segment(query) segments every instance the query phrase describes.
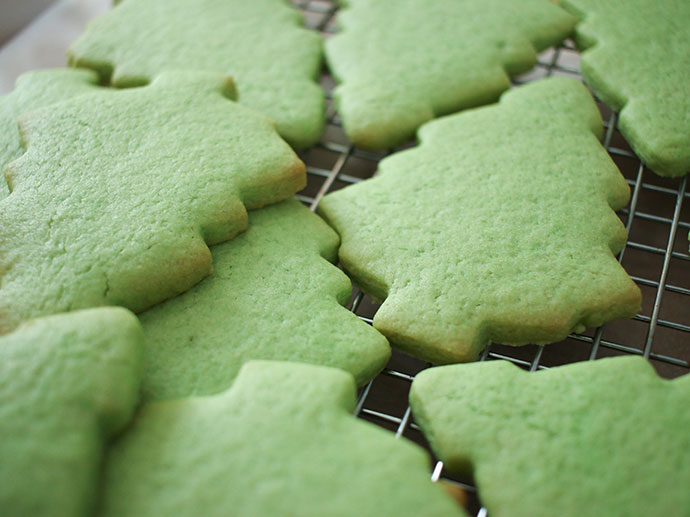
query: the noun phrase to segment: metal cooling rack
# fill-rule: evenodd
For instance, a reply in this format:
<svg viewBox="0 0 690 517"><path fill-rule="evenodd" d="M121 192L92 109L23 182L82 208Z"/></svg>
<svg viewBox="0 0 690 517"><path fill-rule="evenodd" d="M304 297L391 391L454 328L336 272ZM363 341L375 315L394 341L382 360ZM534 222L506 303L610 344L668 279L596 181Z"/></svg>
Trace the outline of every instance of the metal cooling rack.
<svg viewBox="0 0 690 517"><path fill-rule="evenodd" d="M690 372L690 256L688 252L688 231L690 227L690 207L685 178L677 179L662 178L646 168L634 154L618 130L616 114L598 102L606 129L603 144L626 178L632 190L630 205L618 212L628 231L629 239L617 258L642 290L644 307L633 319L616 321L580 334L571 334L565 341L545 346L509 347L494 343L484 351L480 360L505 359L531 371L574 362L627 354L640 355L648 359L662 377L671 378ZM301 154L307 166L308 185L297 197L315 211L323 195L373 176L381 159L389 153L368 152L353 147L345 137L331 97L334 81L325 71L320 82L328 94L327 129L320 143ZM394 350L392 358L383 372L361 390L355 412L357 416L416 442L429 450L427 443L413 420L407 400L410 385L416 373L432 365ZM542 53L535 68L513 82L521 84L552 75L565 75L580 79L579 55L573 43L569 41L562 46ZM306 25L327 37L336 31L334 18L337 8L330 0L293 0L293 4L303 12ZM442 462L435 461L431 466L432 478L460 485L468 494L468 509L472 515L486 516L487 512L478 501L472 479L454 477L444 472ZM370 324L379 305L356 287L349 309Z"/></svg>
<svg viewBox="0 0 690 517"><path fill-rule="evenodd" d="M618 212L629 233L629 240L618 258L643 292L643 309L633 319L612 322L581 334L573 334L562 342L540 347L533 345L515 348L494 344L485 350L480 360L505 359L531 371L608 356L632 354L646 357L663 377L670 378L690 372L690 270L687 233L690 228L690 207L685 179L663 179L644 167L617 130L615 114L600 104L606 130L603 143L632 188L630 206ZM308 171L308 185L297 197L315 211L323 195L373 176L381 159L389 153L368 152L353 147L346 138L334 109L330 95L334 85L332 78L325 72L320 79L328 98L328 124L321 143L302 153ZM410 384L417 373L432 365L396 351L384 371L361 390L355 412L358 416L428 448L427 443L412 418L407 401ZM7 91L11 89L16 73L29 69L64 65L62 44L69 44L81 32L83 21L109 8L109 0L62 1L57 3L54 11L30 32L15 38L14 51L27 43L32 52L12 61L5 55L3 74ZM537 66L530 72L516 79L515 85L553 75L565 75L580 79L578 53L570 41L562 46L542 53ZM327 37L336 30L334 18L337 8L333 0L291 0L304 15L305 24ZM430 466L431 478L459 485L467 491L469 512L473 515L486 516L486 510L481 507L471 478L456 478L444 472L442 462L434 461ZM379 305L355 287L349 309L370 324Z"/></svg>

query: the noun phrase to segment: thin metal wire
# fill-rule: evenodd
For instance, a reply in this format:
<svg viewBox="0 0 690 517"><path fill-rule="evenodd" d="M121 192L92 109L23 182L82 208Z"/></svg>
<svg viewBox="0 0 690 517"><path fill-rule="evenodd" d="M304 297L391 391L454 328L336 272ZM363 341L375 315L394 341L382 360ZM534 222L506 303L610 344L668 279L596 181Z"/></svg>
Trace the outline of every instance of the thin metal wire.
<svg viewBox="0 0 690 517"><path fill-rule="evenodd" d="M373 384L373 379L365 387L360 396L353 413L355 416L359 416L361 413L365 402L371 388Z"/></svg>
<svg viewBox="0 0 690 517"><path fill-rule="evenodd" d="M403 417L397 429L395 435L397 439L402 435L410 421L411 409L409 405L406 409Z"/></svg>
<svg viewBox="0 0 690 517"><path fill-rule="evenodd" d="M338 175L342 169L352 150L352 145L346 152L340 155L334 166L311 203L310 208L312 211L316 211L320 201L323 197L330 189Z"/></svg>
<svg viewBox="0 0 690 517"><path fill-rule="evenodd" d="M673 254L672 251L677 231L686 185L687 177L684 177L681 181L675 206L673 220L669 234L663 266L653 310L649 330L646 341L643 354L646 359L650 357L655 332L657 327L662 300L671 258Z"/></svg>
<svg viewBox="0 0 690 517"><path fill-rule="evenodd" d="M441 461L437 461L431 475L431 480L435 482L439 480L443 469L443 462Z"/></svg>
<svg viewBox="0 0 690 517"><path fill-rule="evenodd" d="M630 208L627 211L626 234L629 236L635 216L640 191L640 188L644 167L641 162L638 167L638 172L630 204ZM596 329L594 338L589 358L590 361L596 359L604 329L604 324ZM604 143L605 147L608 147L616 120L616 116L614 113L609 121L609 126ZM617 256L618 263L622 263L626 247L625 244Z"/></svg>
<svg viewBox="0 0 690 517"><path fill-rule="evenodd" d="M636 161L637 172L634 178L626 179L632 190L630 206L618 212L624 218L627 232L631 234L636 221L667 225L668 237L664 248L637 238L628 241L616 258L621 263L635 252L635 259L652 263L655 257L663 257L663 266L657 280L634 274L630 276L641 287L655 290L655 300L651 315L639 314L625 324L632 329L632 322L648 326L643 348L638 348L631 343L614 340L608 336L607 326L598 327L592 335L572 334L569 338L573 347L581 346L588 347L586 356L591 360L599 356L604 349L617 353L639 355L661 363L690 370L690 346L678 357L654 350L655 338L660 328L690 336L690 320L680 321L661 316L663 296L667 293L690 298L690 286L677 285L675 277L668 283L672 259L677 259L683 268L690 260L688 253L674 250L673 246L679 229L690 230L690 221L681 220L683 200L690 195L686 190L686 180L660 180L652 173L647 173L637 157L617 140L616 115L609 115L604 123L605 135L602 144L613 159ZM301 193L297 196L313 210L317 209L322 198L340 186L357 183L373 175L379 160L388 154L366 151L352 147L345 139L328 136L314 148L336 158L327 165L308 154L305 158L310 183L317 186L315 194ZM401 416L391 407L381 408L380 399L376 410L366 404L384 376L398 382L400 395L406 397L414 375L389 366L362 389L353 414L394 429L396 437L406 436L409 431L419 431L408 404ZM531 371L549 369L544 363L550 347L536 347L532 359L527 359L515 349L489 346L481 353L479 361L500 359L509 361ZM293 4L309 15L312 20L311 26L323 32L327 38L334 29L333 19L337 9L335 2L328 0L293 0ZM541 77L558 73L579 77L579 69L561 61L576 53L574 43L567 41L538 62L537 68L542 70ZM647 193L675 199L673 218L640 205L640 201ZM363 304L369 298L357 289L349 309L367 323L372 323L371 303ZM331 107L328 123L334 134L342 133L340 119ZM444 478L443 462L437 461L431 474L433 482ZM486 509L481 507L476 516L487 517ZM473 493L473 485L459 483ZM529 82L536 79L517 79L516 83ZM328 102L332 104L332 95L327 91ZM333 81L324 76L327 84ZM394 351L397 357L405 357Z"/></svg>

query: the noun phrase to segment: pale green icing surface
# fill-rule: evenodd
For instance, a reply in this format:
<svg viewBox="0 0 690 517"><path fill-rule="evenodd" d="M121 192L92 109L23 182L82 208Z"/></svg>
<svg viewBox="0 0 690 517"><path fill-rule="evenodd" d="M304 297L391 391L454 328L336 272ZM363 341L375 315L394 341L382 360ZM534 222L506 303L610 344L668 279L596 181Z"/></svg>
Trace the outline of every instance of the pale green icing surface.
<svg viewBox="0 0 690 517"><path fill-rule="evenodd" d="M321 212L341 236L340 260L358 285L384 302L374 317L374 325L396 346L435 363L462 362L474 359L490 341L509 344L546 343L562 340L574 329L600 325L604 321L634 315L640 305L640 292L613 256L625 244L625 229L613 210L626 206L630 193L628 185L598 140L602 130L600 115L586 88L578 81L554 77L506 92L499 104L451 116L427 124L420 129L421 146L389 156L380 163L380 175L326 196L320 204Z"/></svg>
<svg viewBox="0 0 690 517"><path fill-rule="evenodd" d="M571 33L577 19L547 0L347 0L337 19L342 31L326 41L326 55L330 68L340 83L335 93L345 130L357 146L368 148L388 148L412 139L418 126L435 117L470 107L495 101L510 85L509 77L528 70L536 63L536 52L559 43Z"/></svg>
<svg viewBox="0 0 690 517"><path fill-rule="evenodd" d="M101 308L48 317L27 322L14 332L0 338L0 514L8 516L78 516L91 514L98 494L101 463L106 443L130 421L137 403L142 365L143 335L135 316L121 308Z"/></svg>
<svg viewBox="0 0 690 517"><path fill-rule="evenodd" d="M646 0L563 0L563 6L584 20L576 28L577 43L586 49L582 56L582 72L586 81L600 98L620 113L618 127L635 152L649 168L664 176L680 176L690 172L690 29L690 2L683 0L650 1Z"/></svg>
<svg viewBox="0 0 690 517"><path fill-rule="evenodd" d="M273 515L299 516L464 515L463 511L429 477L429 457L421 448L378 427L355 418L351 413L355 405L356 393L353 377L341 370L297 363L254 361L245 365L230 389L218 395L148 403L141 408L133 424L112 446L106 463L100 514L104 517L125 516L219 516L235 515L263 517Z"/></svg>
<svg viewBox="0 0 690 517"><path fill-rule="evenodd" d="M104 90L29 112L19 119L28 152L7 167L6 174L14 192L0 202L0 275L0 334L30 317L101 305L121 305L138 312L184 291L212 272L211 255L207 245L226 241L247 227L246 207L255 208L287 198L305 185L304 165L275 131L267 118L228 99L234 96L233 84L227 78L213 74L182 72L162 74L148 87L120 90Z"/></svg>
<svg viewBox="0 0 690 517"><path fill-rule="evenodd" d="M573 364L530 374L507 362L497 361L432 368L419 374L412 385L410 400L415 420L421 427L435 453L450 472L465 472L472 468L482 502L491 516L536 517L576 515L617 515L635 517L655 515L685 516L690 508L690 451L687 446L690 423L690 375L671 381L661 380L644 358L631 356Z"/></svg>
<svg viewBox="0 0 690 517"><path fill-rule="evenodd" d="M243 363L250 359L278 359L312 363L342 368L353 374L358 385L367 382L383 368L390 354L390 349L384 337L342 306L350 300L351 286L347 277L330 262L335 261L339 238L318 216L293 199L249 213L250 228L232 241L212 247L214 273L185 293L139 315L146 335L146 365L143 386L143 398L154 399L211 394L223 391L229 387Z"/></svg>
<svg viewBox="0 0 690 517"><path fill-rule="evenodd" d="M19 131L18 118L22 113L39 108L85 93L93 92L98 81L97 75L93 72L86 70L56 69L49 69L29 72L21 76L18 80L14 91L0 98L0 172L11 161L22 155L24 151ZM0 200L10 194L4 177L4 174L0 174Z"/></svg>
<svg viewBox="0 0 690 517"><path fill-rule="evenodd" d="M84 34L69 49L70 63L75 66L93 68L105 78L110 78L114 86L123 87L145 84L164 70L202 70L231 75L238 85L240 102L264 113L276 123L278 132L295 147L304 147L318 141L324 126L324 99L322 91L316 82L321 67L322 43L318 33L301 28L301 15L283 0L127 0L89 24Z"/></svg>

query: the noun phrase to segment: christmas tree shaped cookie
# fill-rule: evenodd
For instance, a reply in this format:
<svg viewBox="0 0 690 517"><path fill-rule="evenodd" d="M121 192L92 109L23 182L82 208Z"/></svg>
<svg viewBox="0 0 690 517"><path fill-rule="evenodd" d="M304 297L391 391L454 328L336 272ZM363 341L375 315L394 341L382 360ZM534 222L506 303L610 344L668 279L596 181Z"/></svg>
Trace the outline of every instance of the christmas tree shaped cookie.
<svg viewBox="0 0 690 517"><path fill-rule="evenodd" d="M639 157L654 171L665 176L679 176L690 172L690 38L690 2L679 0L652 2L645 0L563 0L562 5L584 20L576 28L578 46L589 49L582 56L582 72L585 79L599 97L614 109L620 111L618 127Z"/></svg>
<svg viewBox="0 0 690 517"><path fill-rule="evenodd" d="M89 24L84 35L73 44L69 51L70 63L75 66L93 68L117 87L127 87L145 84L162 71L179 69L202 70L231 75L238 85L240 102L262 112L274 121L280 134L295 147L303 147L315 143L324 128L324 105L323 92L315 81L321 68L321 38L317 33L301 28L301 15L284 0L128 0Z"/></svg>
<svg viewBox="0 0 690 517"><path fill-rule="evenodd" d="M690 375L671 381L661 380L644 358L626 357L574 364L536 373L528 373L509 363L500 361L432 368L419 374L412 385L410 400L416 422L420 425L435 453L450 471L465 472L472 468L482 502L492 516L618 515L631 517L657 515L687 515L690 508L690 450L687 445L690 425Z"/></svg>
<svg viewBox="0 0 690 517"><path fill-rule="evenodd" d="M247 226L246 209L285 199L304 185L304 164L275 132L268 118L227 99L234 94L231 80L213 75L183 72L162 74L148 87L113 92L106 91L85 95L32 112L20 118L21 131L29 150L5 169L13 193L0 204L0 333L8 331L25 318L106 304L122 305L138 312L187 289L212 272L211 256L207 245L228 240Z"/></svg>
<svg viewBox="0 0 690 517"><path fill-rule="evenodd" d="M420 448L370 424L357 420L350 414L355 404L355 385L351 376L341 370L297 363L258 361L244 365L231 389L218 395L149 403L142 407L134 424L111 447L104 471L102 516L196 516L200 514L211 516L232 514L245 516L296 515L304 516L453 515L463 514L440 488L430 481L428 457Z"/></svg>
<svg viewBox="0 0 690 517"><path fill-rule="evenodd" d="M145 398L166 398L219 393L229 387L243 363L250 359L278 359L312 363L342 368L353 374L358 384L366 383L383 368L390 354L390 349L384 337L342 306L350 300L351 286L346 276L328 261L335 261L339 240L336 234L318 217L296 200L292 199L251 213L249 230L232 241L212 248L214 273L186 293L156 306L140 315L146 338L145 369L143 388Z"/></svg>
<svg viewBox="0 0 690 517"><path fill-rule="evenodd" d="M338 19L342 32L326 42L326 53L330 69L341 84L336 90L336 98L346 133L357 146L368 148L386 148L400 144L413 137L417 127L434 117L493 101L510 86L509 77L528 70L536 63L536 52L558 43L570 34L577 19L547 0L433 0L399 0L394 2L377 0L347 0L345 9L339 12Z"/></svg>
<svg viewBox="0 0 690 517"><path fill-rule="evenodd" d="M21 142L18 125L18 117L24 112L42 107L84 93L94 92L97 81L96 73L86 70L52 69L28 72L20 77L13 92L0 98L0 172L10 161L19 157L24 151ZM4 178L4 174L0 174L0 200L10 193Z"/></svg>
<svg viewBox="0 0 690 517"><path fill-rule="evenodd" d="M326 196L319 207L342 237L341 262L363 288L377 298L386 300L374 318L374 326L401 348L437 364L473 360L490 340L509 344L546 343L561 340L572 330L596 325L614 318L633 316L640 304L640 292L612 255L625 244L625 230L613 211L626 205L630 188L598 141L602 128L599 112L585 87L577 81L555 77L507 92L499 104L448 117L422 127L420 147L395 154L380 163L380 176Z"/></svg>
<svg viewBox="0 0 690 517"><path fill-rule="evenodd" d="M88 515L93 508L97 494L104 443L128 423L138 400L143 338L140 327L134 315L121 308L101 308L48 317L25 323L13 333L0 338L0 491L0 513L4 516L67 516Z"/></svg>

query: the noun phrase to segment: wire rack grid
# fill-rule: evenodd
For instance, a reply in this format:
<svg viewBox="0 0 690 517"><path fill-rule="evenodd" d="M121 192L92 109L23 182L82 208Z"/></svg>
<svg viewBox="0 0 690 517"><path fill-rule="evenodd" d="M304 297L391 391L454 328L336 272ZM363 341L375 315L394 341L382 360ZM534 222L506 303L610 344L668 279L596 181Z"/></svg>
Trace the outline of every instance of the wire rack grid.
<svg viewBox="0 0 690 517"><path fill-rule="evenodd" d="M598 101L604 122L605 136L602 143L625 177L631 188L631 202L619 214L627 229L629 238L618 259L643 292L643 309L632 319L612 322L598 328L572 334L564 341L546 346L510 347L492 343L482 354L480 360L508 360L530 371L603 357L632 354L646 357L662 377L671 378L688 373L690 369L690 258L688 252L688 231L690 227L690 206L685 178L676 179L662 178L646 168L635 155L618 130L616 114ZM379 161L391 152L370 152L354 148L344 134L332 101L333 79L325 70L320 81L327 94L327 129L320 143L301 154L307 166L308 185L297 197L315 211L324 195L375 175ZM428 444L413 420L407 400L410 384L418 372L433 365L395 351L384 371L361 390L355 412L357 416L416 442L429 450ZM571 41L566 41L561 47L550 49L540 54L536 68L513 81L517 85L554 75L565 75L582 80L579 70L579 53ZM293 0L293 4L302 11L306 26L322 33L325 38L336 32L335 17L337 5L329 0ZM432 479L460 485L468 494L467 506L472 515L487 516L486 509L481 506L472 479L454 477L444 471L442 462L434 460L430 468ZM366 322L370 323L379 305L355 286L349 309Z"/></svg>

